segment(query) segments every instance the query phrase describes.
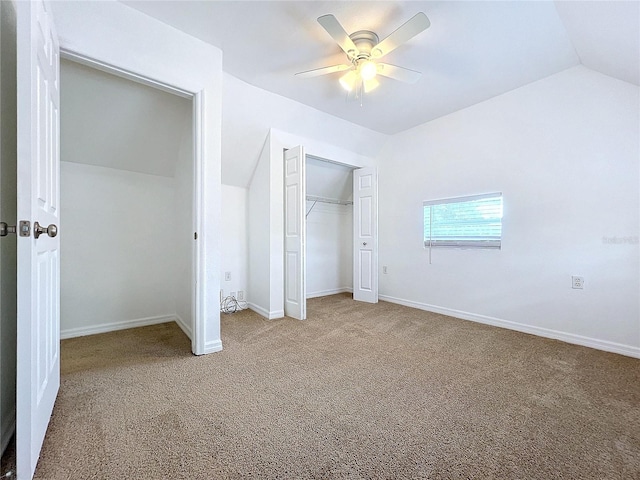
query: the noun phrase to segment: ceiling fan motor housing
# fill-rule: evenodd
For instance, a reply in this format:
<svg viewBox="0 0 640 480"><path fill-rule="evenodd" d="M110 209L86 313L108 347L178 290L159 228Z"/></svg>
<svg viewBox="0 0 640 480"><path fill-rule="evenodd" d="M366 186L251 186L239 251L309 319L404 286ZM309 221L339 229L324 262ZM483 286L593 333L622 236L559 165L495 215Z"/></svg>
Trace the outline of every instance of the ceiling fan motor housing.
<svg viewBox="0 0 640 480"><path fill-rule="evenodd" d="M378 55L376 55L376 49L374 48L379 42L379 36L373 32L365 30L361 30L353 33L349 36L358 49L358 52L353 52L353 55L349 52L352 62L357 65L360 61L367 60L372 57L375 58L380 56L382 52L378 51Z"/></svg>

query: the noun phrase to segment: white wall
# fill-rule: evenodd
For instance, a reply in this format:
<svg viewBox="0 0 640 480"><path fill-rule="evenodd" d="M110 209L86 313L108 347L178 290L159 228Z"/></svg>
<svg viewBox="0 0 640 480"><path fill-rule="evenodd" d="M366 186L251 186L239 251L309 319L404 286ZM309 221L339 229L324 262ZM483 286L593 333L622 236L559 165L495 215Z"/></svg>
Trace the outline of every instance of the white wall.
<svg viewBox="0 0 640 480"><path fill-rule="evenodd" d="M266 134L266 139L248 189L247 207L248 231L248 265L249 285L247 297L250 308L268 318L277 318L283 315L283 311L272 311L270 307L271 275L270 218L271 190L270 160L271 134Z"/></svg>
<svg viewBox="0 0 640 480"><path fill-rule="evenodd" d="M176 251L172 227L175 223L174 212L174 179L165 177L68 162L61 162L61 217L60 224L61 246L61 334L62 338L116 329L121 324L133 326L132 321L149 322L167 320L167 315L176 312L174 292Z"/></svg>
<svg viewBox="0 0 640 480"><path fill-rule="evenodd" d="M225 73L224 78L223 105L223 151L222 176L224 184L246 187L252 178L267 132L272 128L300 136L326 142L336 147L355 152L365 157L375 157L388 138L388 136L354 124L290 99L258 88Z"/></svg>
<svg viewBox="0 0 640 480"><path fill-rule="evenodd" d="M186 132L176 126L191 123L193 106L189 99L125 78L74 61L62 59L60 68L61 104L65 107L60 111L63 130L73 133L74 143L61 144L60 156L66 161L170 177L174 176L176 161Z"/></svg>
<svg viewBox="0 0 640 480"><path fill-rule="evenodd" d="M202 158L201 186L202 215L197 219L199 238L196 244L199 251L201 269L198 280L199 289L202 293L198 307L202 321L195 323L193 345L194 353L203 354L221 350L219 298L220 235L221 215L221 141L222 119L222 52L214 47L115 1L89 2L60 1L53 3L53 13L59 36L61 48L184 90L202 95L202 108L196 117L202 121L202 129L196 135Z"/></svg>
<svg viewBox="0 0 640 480"><path fill-rule="evenodd" d="M640 355L639 266L639 88L578 66L482 103L396 135L380 157L379 193L380 199L380 266L387 265L389 274L380 276L381 298L444 313L619 352ZM432 266L422 245L422 204L424 200L498 191L504 194L503 242L501 251L434 249ZM585 290L571 290L571 275L585 276ZM608 243L611 238L626 239L621 243Z"/></svg>
<svg viewBox="0 0 640 480"><path fill-rule="evenodd" d="M353 283L353 242L353 206L317 203L313 208L307 217L306 270L306 276L307 298L322 296L352 291ZM311 207L313 202L306 202L307 212Z"/></svg>
<svg viewBox="0 0 640 480"><path fill-rule="evenodd" d="M222 250L223 254L220 274L222 279L221 284L225 297L232 292L244 291L246 301L249 295L247 291L248 281L248 265L247 218L248 190L241 187L222 185ZM231 280L226 282L224 272L231 272Z"/></svg>
<svg viewBox="0 0 640 480"><path fill-rule="evenodd" d="M16 69L16 24L14 3L2 1L0 5L0 220L12 225L16 225ZM9 235L0 239L0 456L6 447L15 429L16 367L16 235Z"/></svg>

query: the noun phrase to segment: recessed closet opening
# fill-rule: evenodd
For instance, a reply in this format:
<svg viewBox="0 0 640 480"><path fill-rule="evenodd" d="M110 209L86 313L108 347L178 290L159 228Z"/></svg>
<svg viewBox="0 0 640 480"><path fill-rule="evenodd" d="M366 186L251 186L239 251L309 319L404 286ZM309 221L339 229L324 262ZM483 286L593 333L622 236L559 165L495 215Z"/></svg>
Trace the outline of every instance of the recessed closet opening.
<svg viewBox="0 0 640 480"><path fill-rule="evenodd" d="M60 193L61 215L61 339L166 322L175 321L188 337L192 338L194 319L195 278L194 269L194 195L195 175L193 121L193 100L69 60L61 60L61 189Z"/></svg>
<svg viewBox="0 0 640 480"><path fill-rule="evenodd" d="M302 320L306 319L306 299L310 298L352 291L354 300L372 303L378 302L377 193L377 173L375 167L360 167L304 154L304 146L299 145L283 151L284 169L284 309L285 315Z"/></svg>
<svg viewBox="0 0 640 480"><path fill-rule="evenodd" d="M353 167L306 155L306 286L306 298L311 298L353 291Z"/></svg>

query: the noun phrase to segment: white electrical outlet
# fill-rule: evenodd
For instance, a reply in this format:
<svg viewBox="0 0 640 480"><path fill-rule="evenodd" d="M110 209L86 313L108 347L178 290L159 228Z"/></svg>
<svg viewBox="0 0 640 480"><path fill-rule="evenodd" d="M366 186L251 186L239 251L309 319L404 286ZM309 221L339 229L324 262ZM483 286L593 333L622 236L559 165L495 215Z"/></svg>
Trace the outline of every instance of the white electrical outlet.
<svg viewBox="0 0 640 480"><path fill-rule="evenodd" d="M583 289L584 287L584 277L580 276L572 276L572 288L575 289Z"/></svg>
<svg viewBox="0 0 640 480"><path fill-rule="evenodd" d="M231 291L229 295L234 298L236 298L236 292Z"/></svg>
<svg viewBox="0 0 640 480"><path fill-rule="evenodd" d="M231 279L231 272L225 272L225 281L230 281Z"/></svg>
<svg viewBox="0 0 640 480"><path fill-rule="evenodd" d="M383 274L387 274L388 272L388 268L387 266L383 266Z"/></svg>
<svg viewBox="0 0 640 480"><path fill-rule="evenodd" d="M237 300L242 301L244 301L244 291L238 291L237 296Z"/></svg>

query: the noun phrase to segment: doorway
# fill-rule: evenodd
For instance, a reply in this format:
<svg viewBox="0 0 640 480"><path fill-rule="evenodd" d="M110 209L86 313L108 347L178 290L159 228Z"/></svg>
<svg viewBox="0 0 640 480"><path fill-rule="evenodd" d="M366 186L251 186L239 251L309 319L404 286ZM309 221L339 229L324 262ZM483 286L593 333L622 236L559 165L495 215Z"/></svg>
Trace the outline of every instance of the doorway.
<svg viewBox="0 0 640 480"><path fill-rule="evenodd" d="M360 167L306 154L302 145L284 151L284 235L285 239L284 266L284 303L285 315L302 320L306 319L306 302L309 297L320 296L352 290L354 300L374 303L378 302L377 215L377 173L374 167ZM345 218L329 215L309 228L308 218L319 203L326 214L328 204L334 207L330 210ZM345 270L345 265L352 269L351 277ZM351 224L345 226L345 220Z"/></svg>
<svg viewBox="0 0 640 480"><path fill-rule="evenodd" d="M17 335L16 452L18 477L30 478L33 474L59 387L60 357L60 321L59 248L64 232L54 235L59 221L59 75L60 55L191 99L193 104L193 118L195 169L195 257L193 262L196 280L192 350L197 356L221 350L218 303L219 277L216 270L220 259L218 232L220 221L220 197L222 52L143 15L130 15L126 8L95 4L88 8L56 4L54 10L63 27L62 45L58 39L49 1L38 2L18 2L16 6L17 150L17 218L23 223L17 241ZM46 296L46 302L31 301Z"/></svg>
<svg viewBox="0 0 640 480"><path fill-rule="evenodd" d="M61 339L173 321L193 340L195 313L195 202L196 169L194 157L193 98L187 95L178 95L69 59L62 59L61 64L61 175L60 201L62 214L60 226L64 240L61 244Z"/></svg>
<svg viewBox="0 0 640 480"><path fill-rule="evenodd" d="M353 173L354 167L327 161L306 154L306 200L305 204L306 232L306 246L305 250L306 262L306 299L353 291Z"/></svg>

